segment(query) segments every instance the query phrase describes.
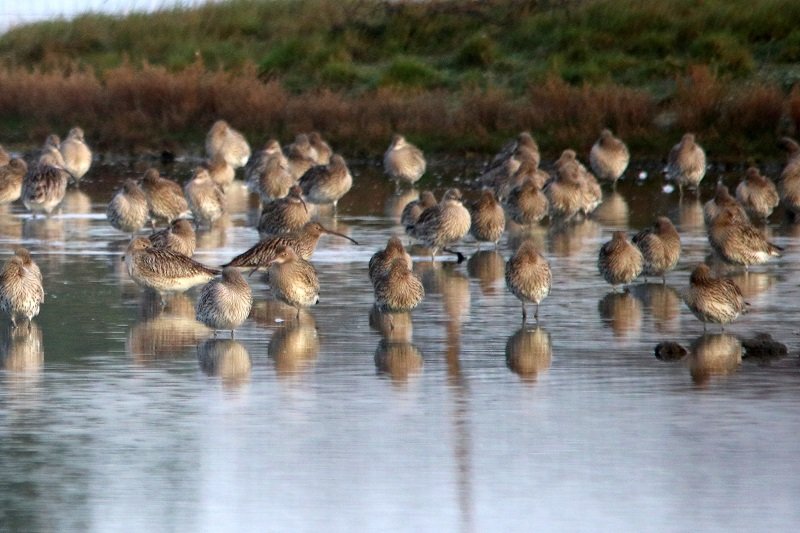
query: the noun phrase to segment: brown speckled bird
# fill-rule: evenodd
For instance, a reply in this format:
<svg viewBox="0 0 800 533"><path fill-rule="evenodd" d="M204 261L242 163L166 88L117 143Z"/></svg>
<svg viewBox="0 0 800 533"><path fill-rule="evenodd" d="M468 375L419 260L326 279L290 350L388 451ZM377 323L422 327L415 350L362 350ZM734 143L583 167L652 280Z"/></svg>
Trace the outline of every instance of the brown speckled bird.
<svg viewBox="0 0 800 533"><path fill-rule="evenodd" d="M323 140L319 132L313 131L308 134L308 140L315 153L315 157L314 160L316 164L321 165L328 164L333 153L333 152L329 144Z"/></svg>
<svg viewBox="0 0 800 533"><path fill-rule="evenodd" d="M603 129L599 138L592 147L590 151L590 165L592 170L599 180L610 182L615 185L618 179L623 175L630 161L630 153L625 143L614 135L609 129Z"/></svg>
<svg viewBox="0 0 800 533"><path fill-rule="evenodd" d="M406 251L398 237L393 236L388 241L385 249L377 251L370 259L368 266L369 277L374 287L377 278L384 275L389 266L395 259L400 258L405 260L408 269L412 269L412 258Z"/></svg>
<svg viewBox="0 0 800 533"><path fill-rule="evenodd" d="M8 204L13 202L20 198L22 191L22 186L24 178L28 170L27 165L23 159L16 158L12 158L7 164L0 166L0 205Z"/></svg>
<svg viewBox="0 0 800 533"><path fill-rule="evenodd" d="M690 286L684 293L684 301L693 314L702 321L705 329L708 322L717 323L723 325L733 321L746 310L746 304L740 289L732 280L716 278L712 275L710 268L702 262L693 271L690 278Z"/></svg>
<svg viewBox="0 0 800 533"><path fill-rule="evenodd" d="M712 248L727 263L744 266L747 270L750 265L763 263L774 257L779 257L783 249L767 241L763 234L747 220L741 220L739 216L728 210L722 210L708 230L708 238Z"/></svg>
<svg viewBox="0 0 800 533"><path fill-rule="evenodd" d="M335 214L337 209L338 201L351 189L353 182L352 176L343 158L335 153L331 158L330 163L326 165L319 165L309 168L301 177L298 182L302 189L307 201L313 204L325 204L332 203Z"/></svg>
<svg viewBox="0 0 800 533"><path fill-rule="evenodd" d="M29 330L32 318L38 315L40 306L44 301L44 294L41 273L36 265L32 260L27 249L19 248L15 253L5 264L0 274L0 308L9 315L13 326L17 326L17 318L22 317L27 320Z"/></svg>
<svg viewBox="0 0 800 533"><path fill-rule="evenodd" d="M505 213L502 207L491 190L484 190L478 200L471 203L469 209L471 218L470 233L476 240L479 247L481 242L488 242L493 243L496 247L505 229Z"/></svg>
<svg viewBox="0 0 800 533"><path fill-rule="evenodd" d="M738 185L735 192L736 198L753 220L764 220L769 217L774 209L778 205L780 200L775 184L768 178L762 175L756 167L751 167L747 169L745 177Z"/></svg>
<svg viewBox="0 0 800 533"><path fill-rule="evenodd" d="M319 164L317 161L317 152L311 144L308 135L301 133L295 136L295 141L287 147L287 162L289 170L294 180L298 180L307 171L314 166Z"/></svg>
<svg viewBox="0 0 800 533"><path fill-rule="evenodd" d="M245 174L250 191L259 195L263 204L276 199L284 197L295 182L295 178L290 171L288 159L284 155L277 140L272 139L266 144L265 148L253 156L245 168Z"/></svg>
<svg viewBox="0 0 800 533"><path fill-rule="evenodd" d="M680 257L681 247L680 236L671 221L666 217L658 217L652 227L642 230L633 237L632 241L640 250L644 260L643 275L648 276L661 276L665 284L665 274L675 268Z"/></svg>
<svg viewBox="0 0 800 533"><path fill-rule="evenodd" d="M668 180L677 183L681 196L684 188L695 190L706 173L706 156L702 147L696 143L694 134L686 132L678 144L674 145L668 156L666 175Z"/></svg>
<svg viewBox="0 0 800 533"><path fill-rule="evenodd" d="M205 146L207 155L211 159L221 156L229 165L235 169L245 166L251 154L250 147L245 138L242 134L234 129L224 120L218 120L211 127L206 137Z"/></svg>
<svg viewBox="0 0 800 533"><path fill-rule="evenodd" d="M126 268L131 278L140 286L152 289L162 294L166 292L182 292L194 286L206 283L220 273L218 269L213 269L201 264L186 256L163 248L154 248L149 240L145 237L136 237L130 243L125 255Z"/></svg>
<svg viewBox="0 0 800 533"><path fill-rule="evenodd" d="M522 319L524 323L527 316L525 304L530 301L536 305L534 317L538 323L539 304L549 295L552 281L552 273L548 262L537 250L533 241L527 239L508 261L505 268L505 277L506 285L512 294L520 300L522 305Z"/></svg>
<svg viewBox="0 0 800 533"><path fill-rule="evenodd" d="M315 267L300 257L291 246L279 246L266 264L257 264L256 267L263 266L269 266L270 287L277 299L297 309L297 317L299 320L300 309L319 303L319 283Z"/></svg>
<svg viewBox="0 0 800 533"><path fill-rule="evenodd" d="M445 193L441 201L437 204L425 210L420 216L416 223L407 227L411 235L421 241L431 249L431 260L433 261L437 252L445 247L462 239L469 231L471 223L470 214L461 201L461 192L457 189L449 189Z"/></svg>
<svg viewBox="0 0 800 533"><path fill-rule="evenodd" d="M615 289L619 285L629 284L641 274L644 266L644 259L639 249L629 242L624 231L615 231L611 240L602 246L599 253L597 266L600 273L603 277Z"/></svg>
<svg viewBox="0 0 800 533"><path fill-rule="evenodd" d="M221 277L210 281L202 289L196 305L196 319L207 326L215 330L215 337L217 330L230 330L232 339L234 335L234 330L246 320L250 313L252 306L252 291L249 285L242 275L236 268L229 267L223 269Z"/></svg>
<svg viewBox="0 0 800 533"><path fill-rule="evenodd" d="M217 154L214 158L210 158L203 163L203 167L207 170L212 180L219 186L224 189L233 182L235 177L235 171L233 167L229 165L221 154Z"/></svg>
<svg viewBox="0 0 800 533"><path fill-rule="evenodd" d="M509 192L505 202L506 208L509 218L516 223L524 226L534 224L540 221L549 214L549 202L547 197L537 185L535 180L528 178Z"/></svg>
<svg viewBox="0 0 800 533"><path fill-rule="evenodd" d="M793 139L789 137L785 137L781 139L781 143L787 154L787 163L782 171L778 181L778 189L781 202L789 212L793 213L795 216L800 215L800 145Z"/></svg>
<svg viewBox="0 0 800 533"><path fill-rule="evenodd" d="M8 165L11 159L10 155L1 144L0 146L0 167L7 165Z"/></svg>
<svg viewBox="0 0 800 533"><path fill-rule="evenodd" d="M214 182L206 169L201 166L196 168L192 179L185 184L184 189L184 193L195 220L198 227L204 225L209 227L223 215L224 211L224 193L221 187Z"/></svg>
<svg viewBox="0 0 800 533"><path fill-rule="evenodd" d="M83 176L87 173L91 166L92 160L92 152L85 143L84 132L80 127L73 127L64 141L60 143L60 149L64 162L64 168L71 176L75 183L79 183Z"/></svg>
<svg viewBox="0 0 800 533"><path fill-rule="evenodd" d="M409 236L412 236L408 228L413 226L417 221L422 212L438 203L434 195L431 191L423 191L418 200L413 200L404 206L401 215L400 221Z"/></svg>
<svg viewBox="0 0 800 533"><path fill-rule="evenodd" d="M171 223L168 227L151 234L148 238L154 248L163 248L184 255L188 257L192 257L196 247L196 233L191 223L186 219L177 219Z"/></svg>
<svg viewBox="0 0 800 533"><path fill-rule="evenodd" d="M112 227L126 233L134 234L143 228L149 218L149 211L146 196L144 192L133 179L127 179L109 203L106 213L107 218Z"/></svg>
<svg viewBox="0 0 800 533"><path fill-rule="evenodd" d="M384 170L388 176L398 184L401 182L412 184L419 180L426 170L426 163L423 152L418 148L409 142L401 135L394 135L390 145L384 155L383 162Z"/></svg>
<svg viewBox="0 0 800 533"><path fill-rule="evenodd" d="M281 247L291 247L301 259L306 260L310 258L313 253L322 234L329 234L344 238L358 245L358 243L346 235L326 229L319 222L308 222L298 231L283 234L262 240L243 253L237 256L224 266L233 266L243 268L266 267Z"/></svg>
<svg viewBox="0 0 800 533"><path fill-rule="evenodd" d="M704 204L703 209L704 220L706 227L710 227L723 210L729 210L735 219L744 222L750 221L744 209L734 197L730 195L728 188L723 183L718 183L714 197Z"/></svg>
<svg viewBox="0 0 800 533"><path fill-rule="evenodd" d="M147 198L148 205L152 219L152 227L155 227L155 219L166 220L168 224L179 218L188 217L191 212L179 184L171 180L161 177L155 168L149 168L144 174L141 180L141 186Z"/></svg>
<svg viewBox="0 0 800 533"><path fill-rule="evenodd" d="M379 272L374 281L374 292L376 304L381 311L388 312L405 312L414 309L424 298L425 292L421 282L408 265L406 258L402 257L395 257L383 271Z"/></svg>
<svg viewBox="0 0 800 533"><path fill-rule="evenodd" d="M299 186L293 185L286 196L263 205L257 228L262 238L268 237L299 230L310 221L310 215L307 207L302 198L302 190Z"/></svg>
<svg viewBox="0 0 800 533"><path fill-rule="evenodd" d="M68 172L47 156L43 156L37 165L30 169L23 179L21 198L25 207L35 215L39 213L44 213L49 216L52 212L62 201L66 193L66 189L69 178Z"/></svg>

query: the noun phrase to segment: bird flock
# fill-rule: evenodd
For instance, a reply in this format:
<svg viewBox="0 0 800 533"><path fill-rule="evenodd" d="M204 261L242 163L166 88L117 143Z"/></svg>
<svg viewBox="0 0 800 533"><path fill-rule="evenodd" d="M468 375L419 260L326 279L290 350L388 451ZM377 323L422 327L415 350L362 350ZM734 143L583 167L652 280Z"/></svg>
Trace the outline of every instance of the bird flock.
<svg viewBox="0 0 800 533"><path fill-rule="evenodd" d="M323 233L358 242L325 227L314 218L319 206L331 205L335 217L338 202L353 188L353 177L342 154L335 153L317 132L299 134L285 148L275 139L267 140L263 149L252 153L245 137L221 119L213 124L205 139L206 158L183 187L149 167L138 180L126 179L109 202L106 213L110 226L132 237L123 258L129 277L139 285L165 295L203 285L196 303L196 320L215 330L235 331L249 316L254 297L246 276L264 269L274 297L299 311L319 302L320 285L316 269L309 261ZM403 207L399 220L408 237L425 246L433 264L440 253L464 256L453 248L469 234L476 241L497 247L509 223L529 228L547 219L551 225L567 224L590 216L603 201L602 183L614 188L631 161L628 146L605 128L588 153L588 169L573 149L565 149L549 171L542 169L538 143L525 131L502 147L476 179L477 199L467 203L457 187L446 190L440 200L427 190ZM776 185L755 167L748 168L733 196L722 182L702 209L710 248L726 265L748 269L780 255L782 248L768 241L759 227L781 202L790 214L800 214L800 145L789 137L783 140L789 158ZM70 182L78 186L92 165L92 155L81 128L74 127L62 142L57 135L48 136L35 163L12 157L0 146L0 205L19 200L34 216L51 214L60 205ZM615 291L641 277L663 278L678 265L681 254L681 237L670 219L662 215L632 236L618 230L600 249L597 260L598 273ZM261 213L256 225L260 240L217 269L192 259L196 245L195 228L211 227L224 215L225 191L240 168L249 191L261 199ZM372 284L376 309L385 313L407 312L419 305L426 293L400 236L392 236L364 267ZM702 323L728 324L746 311L747 304L735 282L715 275L705 262L695 266L682 299ZM0 272L0 306L15 326L21 318L30 325L44 301L41 273L26 248L17 247ZM554 278L559 278L532 239L524 240L505 263L505 280L508 291L521 301L523 324L527 319L526 304L535 304L534 317L538 323L540 305L549 295ZM680 195L697 189L707 170L706 155L693 134L687 132L668 154L664 177L677 186ZM428 169L423 152L400 135L394 135L383 157L383 170L397 189L417 183Z"/></svg>

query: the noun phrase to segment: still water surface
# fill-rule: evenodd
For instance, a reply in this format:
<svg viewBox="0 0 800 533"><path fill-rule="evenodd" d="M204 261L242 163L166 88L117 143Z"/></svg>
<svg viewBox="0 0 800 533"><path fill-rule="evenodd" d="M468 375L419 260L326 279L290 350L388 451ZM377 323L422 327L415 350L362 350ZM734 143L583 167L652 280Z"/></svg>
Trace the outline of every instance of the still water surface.
<svg viewBox="0 0 800 533"><path fill-rule="evenodd" d="M505 236L498 251L463 243L466 263L417 261L415 268L425 283L427 297L411 316L396 317L394 331L371 310L372 294L365 263L392 233L403 233L395 218L410 195L396 195L373 165L354 165L357 187L341 201L338 219L322 214L321 222L360 241L360 247L325 235L312 259L321 276L321 303L293 321L294 310L271 300L264 278L250 277L256 301L252 315L232 341L226 334L216 339L193 318L197 289L170 299L165 307L130 281L119 258L128 241L105 222L105 207L116 184L143 169L135 164L93 168L81 190L70 190L60 216L34 220L17 204L0 215L0 248L5 256L19 242L30 248L45 277L46 301L29 334L0 323L0 529L27 531L505 531L556 530L614 531L789 530L800 521L800 367L797 360L800 227L784 224L779 212L766 230L787 251L783 257L746 275L732 271L753 309L721 335L714 327L707 336L679 299L691 268L708 254L700 203L661 193L661 175L623 182L589 221L563 228L531 230L555 272L553 290L541 309L539 326L521 326L519 303L504 287L503 266L521 235ZM595 270L596 254L613 229L645 227L658 214L670 215L683 237L683 258L665 285L637 283L629 293L612 294ZM221 227L200 235L196 259L216 266L256 243L257 207L239 184L229 192L229 213ZM789 347L789 357L770 361L736 360L739 341L764 331ZM422 184L442 192L442 184L467 179L469 164L442 163ZM680 362L656 360L653 346L667 339L694 346L694 353ZM188 177L188 167L164 168L167 175ZM707 176L701 200L709 198L716 175Z"/></svg>

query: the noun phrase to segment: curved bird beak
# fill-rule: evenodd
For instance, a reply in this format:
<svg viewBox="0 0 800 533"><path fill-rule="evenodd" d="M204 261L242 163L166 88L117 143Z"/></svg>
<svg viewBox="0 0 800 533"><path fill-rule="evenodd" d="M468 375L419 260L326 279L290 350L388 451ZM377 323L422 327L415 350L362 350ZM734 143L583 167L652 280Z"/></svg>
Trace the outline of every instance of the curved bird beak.
<svg viewBox="0 0 800 533"><path fill-rule="evenodd" d="M333 231L332 230L324 229L324 233L325 233L341 237L347 239L356 245L360 244L358 242L344 234Z"/></svg>
<svg viewBox="0 0 800 533"><path fill-rule="evenodd" d="M306 213L307 214L308 214L308 210L306 202L301 198L300 197L300 201L303 206Z"/></svg>

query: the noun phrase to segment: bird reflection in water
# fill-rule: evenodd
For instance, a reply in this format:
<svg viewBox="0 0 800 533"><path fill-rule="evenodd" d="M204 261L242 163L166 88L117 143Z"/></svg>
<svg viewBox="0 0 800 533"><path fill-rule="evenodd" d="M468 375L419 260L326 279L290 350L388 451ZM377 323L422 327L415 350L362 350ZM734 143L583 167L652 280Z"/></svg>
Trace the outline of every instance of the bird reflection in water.
<svg viewBox="0 0 800 533"><path fill-rule="evenodd" d="M396 342L385 339L381 339L375 352L374 359L375 365L378 372L389 376L395 382L399 383L406 382L410 376L416 375L422 373L423 363L423 358L421 353L418 348L409 342Z"/></svg>
<svg viewBox="0 0 800 533"><path fill-rule="evenodd" d="M410 376L421 373L423 366L423 356L419 349L412 344L413 325L410 312L383 312L374 304L369 312L369 324L372 329L378 331L382 337L375 351L374 360L378 373L389 376L395 383L405 383Z"/></svg>
<svg viewBox="0 0 800 533"><path fill-rule="evenodd" d="M612 292L607 294L598 302L598 311L603 324L611 328L615 337L622 338L639 331L641 327L642 317L642 306L640 300L635 297L629 292L616 293Z"/></svg>
<svg viewBox="0 0 800 533"><path fill-rule="evenodd" d="M706 333L692 342L687 360L691 377L694 383L701 385L707 384L713 376L723 376L731 374L738 370L741 364L743 351L741 342L736 336L726 333Z"/></svg>
<svg viewBox="0 0 800 533"><path fill-rule="evenodd" d="M487 295L492 295L503 291L503 287L502 280L504 279L505 267L505 261L500 253L495 250L483 250L475 253L467 260L467 272L470 277L477 279L482 294Z"/></svg>
<svg viewBox="0 0 800 533"><path fill-rule="evenodd" d="M551 366L552 356L551 336L545 329L540 327L530 328L522 327L508 338L505 349L506 361L508 368L520 376L523 381L530 382L535 382L539 374L548 370Z"/></svg>
<svg viewBox="0 0 800 533"><path fill-rule="evenodd" d="M445 262L433 264L429 262L421 261L415 263L414 269L422 281L427 296L439 294L441 296L444 312L448 322L457 323L460 331L460 323L466 320L470 310L471 300L469 286L469 279L461 272L457 270L457 264L453 262Z"/></svg>
<svg viewBox="0 0 800 533"><path fill-rule="evenodd" d="M596 221L589 219L578 221L554 222L549 229L549 249L551 254L561 257L571 257L575 256L584 250L585 246L600 237L601 227Z"/></svg>
<svg viewBox="0 0 800 533"><path fill-rule="evenodd" d="M197 250L216 250L225 247L227 240L227 229L232 226L231 219L229 213L224 213L220 218L215 221L211 227L205 227L196 231L196 244Z"/></svg>
<svg viewBox="0 0 800 533"><path fill-rule="evenodd" d="M12 214L10 205L0 205L0 237L13 241L21 241L23 234L23 219Z"/></svg>
<svg viewBox="0 0 800 533"><path fill-rule="evenodd" d="M507 237L507 246L512 250L516 250L524 241L531 240L535 243L537 251L546 249L546 243L548 232L548 227L537 224L527 225L525 226L517 224L512 221L508 221L506 229Z"/></svg>
<svg viewBox="0 0 800 533"><path fill-rule="evenodd" d="M234 339L216 338L211 338L200 343L197 347L198 363L203 372L211 377L220 377L224 386L238 386L249 381L252 366L249 352L244 345Z"/></svg>
<svg viewBox="0 0 800 533"><path fill-rule="evenodd" d="M140 321L131 328L126 345L126 350L134 360L141 362L178 357L185 355L195 349L198 342L210 336L213 331L195 320L194 301L184 294L178 294L168 297L163 306L159 295L152 291L148 290L143 292L140 302Z"/></svg>
<svg viewBox="0 0 800 533"><path fill-rule="evenodd" d="M602 224L608 226L612 226L618 229L625 229L628 227L629 215L629 206L623 195L616 191L612 191L604 194L602 203L598 206L592 214L592 217Z"/></svg>
<svg viewBox="0 0 800 533"><path fill-rule="evenodd" d="M765 272L749 272L745 271L734 274L729 277L740 289L745 299L749 303L753 304L753 299L768 291L777 281L777 277L773 273Z"/></svg>
<svg viewBox="0 0 800 533"><path fill-rule="evenodd" d="M38 374L41 370L44 362L43 337L42 331L36 323L32 322L16 328L4 321L0 328L0 368L10 372L26 374Z"/></svg>
<svg viewBox="0 0 800 533"><path fill-rule="evenodd" d="M77 189L69 189L66 193L60 207L63 214L70 215L69 220L69 231L79 233L83 235L87 233L91 226L91 220L90 215L92 211L92 204L90 196L84 191Z"/></svg>
<svg viewBox="0 0 800 533"><path fill-rule="evenodd" d="M647 283L635 284L629 287L630 293L641 301L645 309L649 311L653 318L655 329L659 332L678 332L680 328L680 312L682 300L678 291L672 287L660 283Z"/></svg>
<svg viewBox="0 0 800 533"><path fill-rule="evenodd" d="M406 205L410 202L419 199L419 191L413 188L409 189L400 189L398 190L388 197L384 207L384 212L386 216L391 218L396 223L400 223L402 212Z"/></svg>
<svg viewBox="0 0 800 533"><path fill-rule="evenodd" d="M694 234L698 234L705 237L705 227L703 207L698 196L693 197L681 199L678 206L678 229L682 236L685 233Z"/></svg>
<svg viewBox="0 0 800 533"><path fill-rule="evenodd" d="M319 339L314 318L310 313L301 313L299 319L285 322L283 326L277 329L271 337L268 346L268 356L274 363L276 372L279 377L290 377L305 373L315 366L320 347Z"/></svg>

